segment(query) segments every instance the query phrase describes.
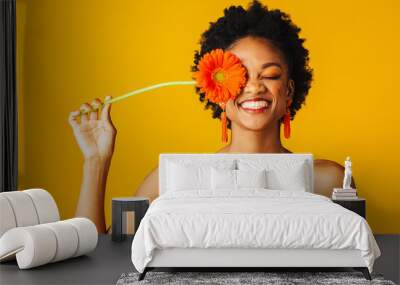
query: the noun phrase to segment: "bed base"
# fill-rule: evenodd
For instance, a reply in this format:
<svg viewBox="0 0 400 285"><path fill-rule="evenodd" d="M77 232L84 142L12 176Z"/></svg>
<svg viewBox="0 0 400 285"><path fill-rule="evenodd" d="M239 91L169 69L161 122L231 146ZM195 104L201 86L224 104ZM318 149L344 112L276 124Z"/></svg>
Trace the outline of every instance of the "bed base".
<svg viewBox="0 0 400 285"><path fill-rule="evenodd" d="M206 272L268 272L272 272L270 271L279 272L289 272L293 271L298 272L312 272L349 271L345 269L352 269L356 271L360 271L363 275L366 280L372 280L371 276L367 267L356 267L334 268L329 268L329 271L327 267L319 268L315 267L311 268L309 267L305 268L295 267L286 267L288 268L276 267L263 268L257 267L246 268L240 267L242 268L231 267L227 268L219 267L201 267L199 268L193 267L173 268L163 267L146 267L143 272L139 274L138 281L144 280L147 272L154 270L160 270L169 271L173 270L178 271Z"/></svg>
<svg viewBox="0 0 400 285"><path fill-rule="evenodd" d="M144 270L139 276L139 280L143 280L147 272L156 269L174 269L194 271L203 270L210 272L222 269L225 271L230 270L238 272L249 271L281 270L288 271L298 270L305 271L334 271L352 268L357 271L361 271L367 280L371 280L371 277L359 250L341 249L342 250L324 249L265 249L243 248L169 248L167 249L156 249L152 259Z"/></svg>

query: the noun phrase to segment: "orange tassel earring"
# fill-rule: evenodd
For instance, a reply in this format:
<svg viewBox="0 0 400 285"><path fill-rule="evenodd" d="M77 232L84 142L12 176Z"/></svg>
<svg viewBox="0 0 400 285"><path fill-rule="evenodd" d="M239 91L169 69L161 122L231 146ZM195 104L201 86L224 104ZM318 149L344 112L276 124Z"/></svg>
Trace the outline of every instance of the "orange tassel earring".
<svg viewBox="0 0 400 285"><path fill-rule="evenodd" d="M290 122L291 118L290 107L292 103L292 100L289 100L287 107L287 111L285 115L284 116L283 120L284 126L284 136L286 139L290 138L291 131Z"/></svg>
<svg viewBox="0 0 400 285"><path fill-rule="evenodd" d="M286 139L290 138L291 129L290 126L290 122L291 118L290 115L290 111L288 111L284 116L283 120L284 124L284 136Z"/></svg>
<svg viewBox="0 0 400 285"><path fill-rule="evenodd" d="M227 143L228 139L227 126L227 118L225 108L226 104L222 102L219 104L223 111L222 110L221 117L221 131L222 141L223 143Z"/></svg>

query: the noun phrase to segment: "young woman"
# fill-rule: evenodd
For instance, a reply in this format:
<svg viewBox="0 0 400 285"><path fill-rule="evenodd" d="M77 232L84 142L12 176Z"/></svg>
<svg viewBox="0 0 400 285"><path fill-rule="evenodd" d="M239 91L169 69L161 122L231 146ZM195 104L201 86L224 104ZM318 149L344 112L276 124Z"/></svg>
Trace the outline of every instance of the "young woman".
<svg viewBox="0 0 400 285"><path fill-rule="evenodd" d="M299 38L300 29L293 23L288 15L279 10L270 10L256 0L249 5L247 10L240 6L232 6L224 10L224 16L211 24L209 29L203 33L200 43L201 47L200 51L195 53L193 72L197 69L197 65L202 55L216 48L230 51L238 57L247 70L247 83L235 100L229 100L226 106L226 112L228 120L228 127L231 131L231 142L216 153L292 153L281 144L280 130L284 115L289 114L292 120L304 102L312 82L312 70L308 65L308 50L303 47L304 39ZM113 154L116 131L110 116L111 105L107 104L99 113L91 107L102 103L100 99L95 99L91 102L82 104L79 109L90 111L88 115L82 115L79 123L76 117L80 110L71 112L69 121L71 125L76 139L84 155L83 178L76 215L89 217L96 225L99 232L106 232L104 213L104 198L107 176ZM333 188L342 186L344 167L335 162L327 160L315 160L314 165L315 176L314 187L316 193L329 196ZM140 196L146 196L153 200L158 196L158 166L144 178L136 194ZM196 88L200 101L205 102L205 106L212 109L214 118L220 118L222 109L217 105L205 99L205 94Z"/></svg>

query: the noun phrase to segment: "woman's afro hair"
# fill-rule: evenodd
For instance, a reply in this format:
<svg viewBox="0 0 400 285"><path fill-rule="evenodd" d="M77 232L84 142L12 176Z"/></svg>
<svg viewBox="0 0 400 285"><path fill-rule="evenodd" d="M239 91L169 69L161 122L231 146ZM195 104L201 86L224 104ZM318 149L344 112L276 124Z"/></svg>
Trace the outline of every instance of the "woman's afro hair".
<svg viewBox="0 0 400 285"><path fill-rule="evenodd" d="M276 46L283 54L286 60L289 72L289 76L294 82L294 87L293 101L290 108L292 120L296 112L300 109L311 86L313 70L308 66L309 60L308 51L303 45L305 39L298 37L301 29L292 22L289 15L277 9L269 10L267 6L263 6L259 1L255 0L249 4L247 11L241 6L230 6L224 10L224 16L219 18L216 22L211 22L209 29L204 32L201 36L200 43L200 51L195 50L194 61L194 65L190 67L192 71L198 71L197 66L202 56L206 53L217 48L226 49L236 41L244 37L249 36L260 37L268 40ZM198 93L201 102L206 101L205 109L211 108L213 112L213 118L220 118L222 110L219 105L212 102L205 98L205 94L200 92L200 88L196 87L196 93ZM228 128L231 128L231 123L228 119Z"/></svg>

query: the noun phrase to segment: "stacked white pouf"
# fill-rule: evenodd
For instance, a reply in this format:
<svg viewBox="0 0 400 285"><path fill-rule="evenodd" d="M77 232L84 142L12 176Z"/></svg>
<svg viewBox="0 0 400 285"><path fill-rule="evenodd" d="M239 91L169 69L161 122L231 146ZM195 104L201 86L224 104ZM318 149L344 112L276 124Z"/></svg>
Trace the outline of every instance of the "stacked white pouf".
<svg viewBox="0 0 400 285"><path fill-rule="evenodd" d="M93 222L86 218L76 218L60 221L58 209L54 200L50 193L42 189L30 189L22 191L4 192L0 193L0 262L16 258L18 265L20 269L26 269L82 255L91 251L97 246L98 235L96 227Z"/></svg>

